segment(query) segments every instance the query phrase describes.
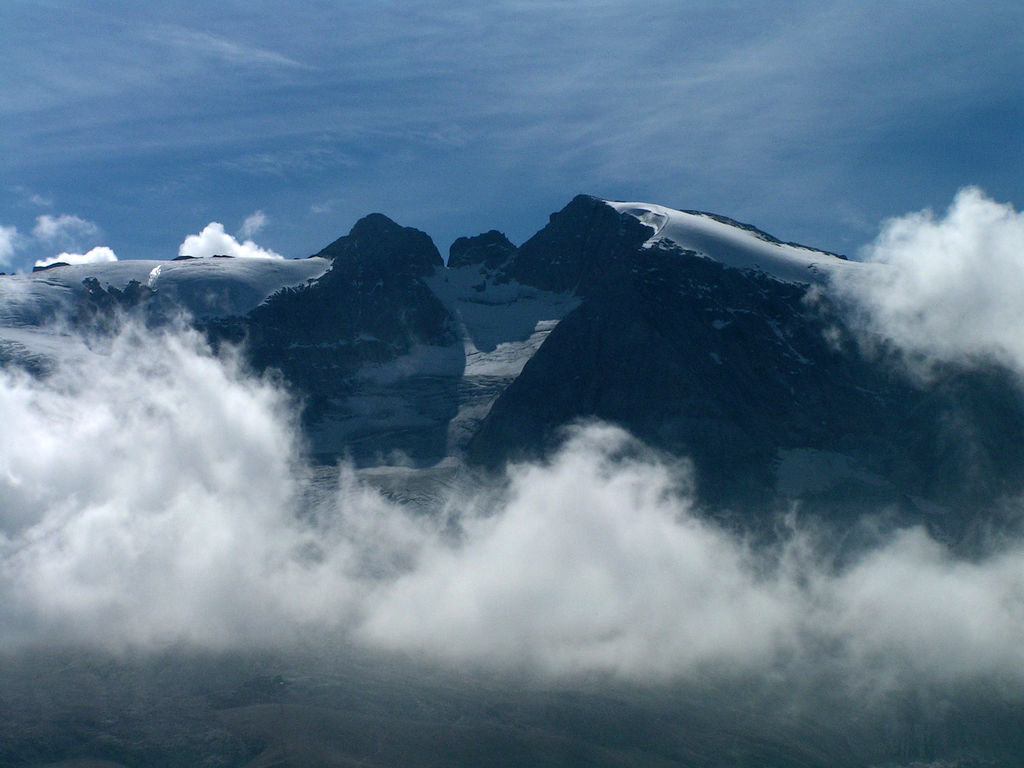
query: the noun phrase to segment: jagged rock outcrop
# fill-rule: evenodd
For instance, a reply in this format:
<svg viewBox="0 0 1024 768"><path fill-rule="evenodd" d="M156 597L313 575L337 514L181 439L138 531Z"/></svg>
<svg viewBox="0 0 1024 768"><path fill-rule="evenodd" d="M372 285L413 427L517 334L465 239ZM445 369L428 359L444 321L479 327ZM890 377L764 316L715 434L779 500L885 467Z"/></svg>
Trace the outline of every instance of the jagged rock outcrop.
<svg viewBox="0 0 1024 768"><path fill-rule="evenodd" d="M502 272L504 277L543 289L557 292L570 291L585 294L596 281L612 280L629 270L632 255L650 235L650 230L635 218L621 215L602 200L587 195L579 195L560 211L551 216L548 224L519 248Z"/></svg>
<svg viewBox="0 0 1024 768"><path fill-rule="evenodd" d="M315 256L331 259L331 268L313 283L280 290L245 317L207 325L212 334L235 341L244 340L252 362L259 370L277 369L304 401L304 416L314 452L329 461L345 454L362 461L380 461L397 451L418 462L435 463L447 454L446 426L457 410L455 393L461 360L450 314L422 279L444 265L430 237L418 230L400 226L381 214L372 214L358 221L349 234L333 242ZM375 391L373 374L419 347L452 350L445 358L451 375L411 376L402 393Z"/></svg>
<svg viewBox="0 0 1024 768"><path fill-rule="evenodd" d="M454 269L472 265L480 265L489 270L493 270L506 262L516 249L504 234L496 230L491 230L476 236L457 238L450 247L447 267Z"/></svg>

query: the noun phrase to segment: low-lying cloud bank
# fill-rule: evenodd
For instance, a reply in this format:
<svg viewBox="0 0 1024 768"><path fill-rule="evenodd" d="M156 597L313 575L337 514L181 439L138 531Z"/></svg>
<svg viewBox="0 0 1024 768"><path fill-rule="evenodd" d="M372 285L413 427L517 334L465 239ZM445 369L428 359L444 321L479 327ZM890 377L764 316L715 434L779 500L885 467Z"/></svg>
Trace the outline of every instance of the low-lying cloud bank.
<svg viewBox="0 0 1024 768"><path fill-rule="evenodd" d="M318 633L447 662L562 675L597 672L645 682L721 669L741 673L796 665L802 669L842 669L880 684L911 678L947 680L994 676L1024 684L1024 546L1016 541L978 561L959 560L920 530L905 530L842 568L831 565L802 533L766 551L702 518L692 506L688 470L648 452L618 429L599 425L578 428L550 463L515 466L501 487L466 487L439 503L431 514L393 504L342 465L334 492L317 494L302 457L293 402L272 382L252 376L232 354L216 356L193 331L154 332L128 326L114 339L71 341L52 375L40 381L7 369L0 376L0 597L0 642L7 648L58 641L110 648L158 648L181 642L209 648L285 645Z"/></svg>
<svg viewBox="0 0 1024 768"><path fill-rule="evenodd" d="M883 227L879 236L860 256L878 268L837 273L834 289L859 315L867 330L891 340L900 350L934 361L975 363L986 360L1001 362L1024 374L1024 315L1021 311L1021 297L1024 292L1024 215L1010 205L993 201L976 187L963 188L942 217L928 210L891 219Z"/></svg>

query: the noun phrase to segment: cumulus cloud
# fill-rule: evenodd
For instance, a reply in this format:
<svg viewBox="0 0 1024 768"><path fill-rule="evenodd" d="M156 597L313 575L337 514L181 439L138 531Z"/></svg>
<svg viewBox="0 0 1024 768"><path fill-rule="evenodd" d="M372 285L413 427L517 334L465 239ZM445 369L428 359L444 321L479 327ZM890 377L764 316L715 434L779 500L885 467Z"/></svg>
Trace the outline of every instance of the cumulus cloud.
<svg viewBox="0 0 1024 768"><path fill-rule="evenodd" d="M699 516L686 492L687 477L650 454L623 460L623 447L636 448L631 438L617 428L594 426L577 432L551 464L521 466L511 472L509 489L495 513L463 515L464 535L457 545L423 547L415 566L379 591L356 634L373 646L414 652L456 664L525 668L562 676L597 671L652 682L716 670L730 675L784 668L799 675L842 671L853 687L881 690L922 680L949 682L996 675L1024 683L1024 547L1017 543L978 563L960 560L920 529L905 530L841 568L834 567L809 532L794 531L779 545L760 549Z"/></svg>
<svg viewBox="0 0 1024 768"><path fill-rule="evenodd" d="M82 342L65 335L66 351L45 380L0 370L0 613L0 642L8 646L56 639L111 648L151 648L179 642L220 648L286 643L323 634L371 647L425 656L446 663L564 675L602 673L645 682L726 670L730 674L786 669L800 673L838 669L860 685L890 686L917 679L951 681L998 677L1005 683L1024 684L1024 547L1017 541L972 562L960 559L919 529L906 530L837 568L798 532L776 546L756 546L700 516L689 495L690 470L647 451L620 429L598 425L578 428L551 462L516 466L498 486L471 486L449 493L427 512L390 501L344 464L328 489L303 464L295 406L275 383L249 374L230 350L216 356L192 330L157 332L129 326L113 338Z"/></svg>
<svg viewBox="0 0 1024 768"><path fill-rule="evenodd" d="M877 239L863 250L862 258L874 268L838 273L835 284L838 295L848 302L868 330L889 339L903 350L938 361L998 360L1024 373L1024 316L1020 312L1024 281L1024 216L1009 205L991 200L977 187L962 188L943 216L927 210L888 220Z"/></svg>
<svg viewBox="0 0 1024 768"><path fill-rule="evenodd" d="M284 257L276 252L259 247L252 239L246 239L240 242L226 232L222 224L218 222L210 222L198 235L188 235L179 248L179 255L186 255L198 257L210 257L216 255L225 255L240 258L251 258L280 259ZM253 216L246 220L247 225Z"/></svg>
<svg viewBox="0 0 1024 768"><path fill-rule="evenodd" d="M99 228L95 223L70 214L62 214L58 216L46 214L37 217L32 232L33 237L45 243L55 243L76 245L82 241L97 236L100 232Z"/></svg>
<svg viewBox="0 0 1024 768"><path fill-rule="evenodd" d="M17 241L19 237L16 226L0 226L0 265L6 265L10 264L14 254Z"/></svg>
<svg viewBox="0 0 1024 768"><path fill-rule="evenodd" d="M112 262L119 260L111 248L104 246L97 246L84 253L73 253L63 252L58 255L35 261L35 267L46 267L56 263L81 264Z"/></svg>
<svg viewBox="0 0 1024 768"><path fill-rule="evenodd" d="M659 677L713 662L744 665L769 662L779 649L793 641L797 604L790 598L788 585L760 578L752 554L740 543L695 515L684 489L689 478L651 457L620 459L624 449L634 452L638 448L624 431L611 427L594 426L577 432L551 465L524 465L512 470L510 488L498 514L465 519L465 540L458 546L427 549L416 567L381 594L361 633L376 645L421 651L455 661L469 659L495 664L522 663L553 672L607 670L631 677Z"/></svg>
<svg viewBox="0 0 1024 768"><path fill-rule="evenodd" d="M240 238L250 239L260 232L268 224L268 218L262 210L258 210L246 217L238 234Z"/></svg>
<svg viewBox="0 0 1024 768"><path fill-rule="evenodd" d="M0 475L3 619L7 642L21 633L118 647L186 639L210 645L266 635L283 616L298 622L308 614L329 622L341 612L325 608L328 583L344 583L343 574L324 582L318 575L330 568L312 554L320 544L313 528L300 528L295 517L295 433L283 393L263 380L245 377L235 360L213 356L194 332L154 334L131 328L105 344L89 346L69 340L64 364L42 383L6 371L0 377L0 409L5 427L0 438Z"/></svg>

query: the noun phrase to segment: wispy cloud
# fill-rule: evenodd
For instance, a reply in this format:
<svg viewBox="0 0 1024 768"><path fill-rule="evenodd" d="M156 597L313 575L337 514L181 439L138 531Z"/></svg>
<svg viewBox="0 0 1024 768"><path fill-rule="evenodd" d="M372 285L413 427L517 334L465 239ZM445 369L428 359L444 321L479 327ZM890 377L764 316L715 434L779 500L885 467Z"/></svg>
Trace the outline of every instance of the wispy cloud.
<svg viewBox="0 0 1024 768"><path fill-rule="evenodd" d="M65 249L57 255L35 258L35 266L43 266L60 261L68 263L85 263L95 261L117 260L112 250L104 246L96 246L96 240L103 235L98 224L75 215L66 213L57 215L44 214L36 217L32 228L28 234L20 233L15 225L0 226L0 265L20 267L15 257L19 254L29 262L41 252L52 254L56 248Z"/></svg>
<svg viewBox="0 0 1024 768"><path fill-rule="evenodd" d="M13 258L18 237L17 227L12 226L0 226L0 264L9 265Z"/></svg>
<svg viewBox="0 0 1024 768"><path fill-rule="evenodd" d="M149 34L155 41L173 46L193 55L204 56L220 60L226 63L248 66L304 70L310 70L314 68L297 60L266 48L237 41L212 32L174 25L162 25L151 28Z"/></svg>
<svg viewBox="0 0 1024 768"><path fill-rule="evenodd" d="M45 214L37 217L32 236L45 243L77 243L83 240L97 236L100 232L98 225L76 215L68 214L62 214L55 216Z"/></svg>
<svg viewBox="0 0 1024 768"><path fill-rule="evenodd" d="M262 210L258 210L246 217L238 233L239 238L250 239L260 232L268 224L268 218Z"/></svg>
<svg viewBox="0 0 1024 768"><path fill-rule="evenodd" d="M255 176L273 176L286 179L298 176L315 177L336 168L353 168L358 166L358 161L331 141L320 136L316 140L297 148L292 148L244 153L223 158L217 165L220 170L238 171Z"/></svg>
<svg viewBox="0 0 1024 768"><path fill-rule="evenodd" d="M923 203L934 204L972 180L1005 199L1018 187L1021 86L1016 68L1024 6L949 2L938 8L846 1L814 3L592 3L584 15L569 3L543 2L448 3L330 4L261 7L201 6L189 0L163 13L161 25L125 6L116 16L86 5L67 8L68 22L41 40L35 33L47 16L32 4L16 4L5 18L6 41L13 41L0 147L16 176L9 184L45 185L65 204L84 210L86 195L72 180L101 167L102 183L89 191L91 214L130 233L129 250L143 253L154 234L175 239L189 211L180 194L183 175L204 196L229 197L232 210L274 209L278 223L307 215L311 205L328 198L351 200L354 216L383 207L401 221L440 208L444 237L467 234L481 222L527 238L553 209L581 191L720 211L756 223L782 237L849 252L868 236L862 224ZM226 175L273 176L279 183L254 201L247 184L216 184ZM125 218L109 189L129 190L151 214ZM297 224L278 231L296 251L313 248ZM70 51L76 66L62 66Z"/></svg>

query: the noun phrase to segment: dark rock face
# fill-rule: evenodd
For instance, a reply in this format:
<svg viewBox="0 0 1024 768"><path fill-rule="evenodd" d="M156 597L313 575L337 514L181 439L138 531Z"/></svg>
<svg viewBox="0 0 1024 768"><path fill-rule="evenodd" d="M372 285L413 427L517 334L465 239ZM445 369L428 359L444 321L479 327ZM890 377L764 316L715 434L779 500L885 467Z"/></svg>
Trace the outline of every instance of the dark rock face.
<svg viewBox="0 0 1024 768"><path fill-rule="evenodd" d="M519 248L504 273L505 277L549 291L574 291L585 295L595 283L614 280L629 270L633 256L652 231L633 217L620 215L602 200L580 194L561 211L551 216L548 224Z"/></svg>
<svg viewBox="0 0 1024 768"><path fill-rule="evenodd" d="M252 362L258 370L277 369L304 401L306 426L312 429L326 419L345 420L352 415L349 399L358 388L357 373L365 367L386 365L420 345L447 347L455 343L450 314L420 279L444 265L430 237L417 229L401 227L379 213L358 221L348 236L340 238L316 255L332 258L332 269L311 284L278 292L247 316L207 324L214 337L245 342ZM426 388L441 388L427 399L438 404L425 435L382 429L375 435L362 434L358 443L350 441L344 452L369 460L399 450L429 464L445 456L445 424L455 413L454 382L434 377L420 383ZM323 458L334 458L332 449Z"/></svg>
<svg viewBox="0 0 1024 768"><path fill-rule="evenodd" d="M437 299L418 279L444 266L436 248L426 234L410 228L401 228L377 213L358 222L350 235L334 242L318 255L333 258L332 268L312 285L286 290L272 297L251 314L261 336L258 341L312 343L354 339L380 349L383 355L405 352L415 343L446 343L451 341L447 312Z"/></svg>
<svg viewBox="0 0 1024 768"><path fill-rule="evenodd" d="M482 264L487 270L493 270L507 261L516 249L504 234L496 230L491 230L485 233L472 237L461 237L455 240L450 248L447 266L452 269L475 264Z"/></svg>
<svg viewBox="0 0 1024 768"><path fill-rule="evenodd" d="M967 505L984 503L1023 483L1024 447L1024 402L1010 377L995 372L947 371L926 389L900 373L891 360L865 355L844 328L842 317L822 298L810 303L805 286L780 282L755 272L735 270L671 246L632 250L628 268L595 274L580 283L587 292L581 306L565 318L498 400L468 448L471 459L496 468L510 459L541 456L558 442L561 426L578 419L597 418L619 424L649 444L694 459L702 501L710 505L766 509L776 496L780 452L802 450L852 457L871 478L842 493L883 498L894 503L910 495Z"/></svg>
<svg viewBox="0 0 1024 768"><path fill-rule="evenodd" d="M424 276L444 265L435 245L426 233L409 227L401 227L383 214L373 213L359 220L347 236L341 237L315 255L332 259L340 272L350 274Z"/></svg>
<svg viewBox="0 0 1024 768"><path fill-rule="evenodd" d="M495 465L512 456L544 452L560 426L578 418L594 417L620 424L650 444L694 459L706 501L765 502L771 493L775 450L786 442L820 447L851 432L840 427L845 414L861 413L866 394L840 408L830 408L840 389L824 377L852 380L855 373L845 370L843 357L828 350L820 322L808 323L802 288L734 270L680 251L639 251L625 278L594 283L583 304L557 327L520 376L499 399L470 448L473 458ZM873 408L856 432L871 435ZM828 373L811 365L809 355L834 366Z"/></svg>
<svg viewBox="0 0 1024 768"><path fill-rule="evenodd" d="M152 289L136 280L131 280L126 287L122 290L112 286L103 287L95 277L89 277L82 281L88 305L98 310L131 309L152 298L156 295Z"/></svg>
<svg viewBox="0 0 1024 768"><path fill-rule="evenodd" d="M65 267L70 265L66 262L59 261L43 266L37 265L33 267L32 271L37 272L44 271L59 267Z"/></svg>
<svg viewBox="0 0 1024 768"><path fill-rule="evenodd" d="M496 389L497 399L476 425L466 450L468 460L497 469L510 460L543 456L557 445L567 423L594 418L619 424L652 446L694 460L701 501L712 508L772 509L796 494L808 507L861 509L862 501L917 509L929 500L955 505L983 505L1024 486L1024 403L1011 377L998 371L945 370L926 386L902 374L891 358L863 353L841 312L818 292L753 271L730 268L668 242L642 248L652 230L594 197L578 196L518 250L496 230L454 242L449 267L480 267L480 306L487 307L493 292L507 282L580 297L582 303L554 328L518 374ZM327 460L342 452L371 463L398 449L420 466L435 463L453 450L447 431L467 395L462 373L466 364L451 303L422 279L445 269L429 236L373 213L319 254L333 259L333 267L313 284L278 293L246 317L210 326L225 338L245 339L257 369L277 369L304 399L306 424ZM836 462L854 467L836 479L820 477ZM405 373L396 378L390 372L400 359Z"/></svg>

